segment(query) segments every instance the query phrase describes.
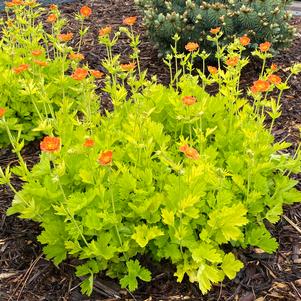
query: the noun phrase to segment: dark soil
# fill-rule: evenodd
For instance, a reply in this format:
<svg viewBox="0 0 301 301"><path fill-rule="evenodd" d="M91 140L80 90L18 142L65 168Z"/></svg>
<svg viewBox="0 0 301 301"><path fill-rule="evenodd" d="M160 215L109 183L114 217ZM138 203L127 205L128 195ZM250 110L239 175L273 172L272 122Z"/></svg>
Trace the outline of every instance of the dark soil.
<svg viewBox="0 0 301 301"><path fill-rule="evenodd" d="M35 240L40 230L38 224L28 221L19 219L15 216L6 217L6 209L10 206L13 195L8 188L0 186L0 300L44 301L121 300L172 300L229 301L233 300L242 301L281 301L296 301L301 299L301 203L285 208L285 214L279 223L269 228L278 241L280 246L276 254L270 255L263 253L258 249L237 250L237 256L245 263L245 267L233 281L225 281L219 285L214 287L208 295L202 296L196 285L192 284L186 279L180 285L173 276L173 269L169 263L159 264L149 264L146 257L145 264L149 265L153 273L153 280L146 284L142 283L138 291L133 295L119 288L118 283L101 276L96 279L95 289L91 298L84 297L80 293L79 287L80 280L74 276L74 263L71 259L62 264L58 268L43 258L41 245ZM65 4L61 8L65 17L69 20L67 31L78 32L78 26L74 20L74 14L82 5L86 4L93 8L93 14L86 24L90 26L89 34L85 37L83 51L91 68L102 70L101 59L105 57L105 51L97 42L98 29L109 24L116 28L121 24L123 17L134 15L140 16L139 12L134 8L132 0L103 0L77 1L72 3ZM301 76L291 79L291 89L285 93L282 102L283 113L276 123L274 133L277 140L286 140L292 142L291 153L300 140L300 134L297 128L301 126ZM148 69L150 75L157 74L159 82L168 83L168 72L151 43L147 38L139 16L138 26L134 26L141 35L141 59L142 67ZM287 67L296 62L301 62L301 19L296 17L293 21L298 30L298 34L292 46L288 49L281 52L274 60L282 69L282 75L288 74ZM34 142L25 148L24 156L29 165L33 165L38 159L39 152L38 143ZM3 167L16 162L15 156L8 150L2 149L0 153L0 165ZM245 87L250 85L256 78L256 64L246 69L242 83ZM122 61L127 62L130 51L126 40L121 40L116 48L116 52L122 53ZM102 101L103 107L110 109L111 105L105 97ZM13 183L17 187L22 187L20 182L16 178ZM300 180L300 174L295 177Z"/></svg>

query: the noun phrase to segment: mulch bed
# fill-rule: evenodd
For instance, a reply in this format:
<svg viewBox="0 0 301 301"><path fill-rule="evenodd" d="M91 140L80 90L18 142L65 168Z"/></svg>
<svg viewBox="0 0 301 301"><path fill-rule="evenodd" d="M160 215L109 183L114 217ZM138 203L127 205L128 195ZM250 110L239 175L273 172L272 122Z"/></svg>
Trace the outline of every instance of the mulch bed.
<svg viewBox="0 0 301 301"><path fill-rule="evenodd" d="M68 300L72 301L93 300L165 300L250 301L254 300L289 301L301 300L301 235L296 228L301 225L301 203L285 208L285 215L279 223L269 228L278 241L280 246L277 254L269 255L261 252L257 249L237 250L237 256L245 263L245 267L233 281L225 281L219 285L214 287L208 295L202 296L196 285L190 283L186 278L180 285L173 276L174 271L168 262L161 264L149 264L147 257L144 262L152 267L153 279L151 283L141 284L140 289L133 294L119 288L118 283L101 276L96 279L95 290L92 297L88 298L81 295L78 287L80 282L74 275L74 260L70 259L60 265L59 269L43 258L41 246L35 239L40 230L36 223L19 219L15 216L6 217L5 213L11 202L13 196L10 190L2 186L0 192L0 300L9 301L51 301ZM132 0L89 0L64 4L61 8L64 16L69 20L66 31L78 32L78 26L74 20L74 14L82 5L86 4L93 8L93 14L87 23L90 27L89 33L86 37L82 50L91 68L101 69L101 59L105 57L105 49L97 43L98 28L109 24L116 28L120 25L123 17L140 14L134 6ZM291 89L286 92L282 100L283 113L276 123L274 133L277 140L286 140L292 143L291 152L301 139L298 129L301 125L301 76L292 78L290 83ZM141 36L141 62L143 69L147 68L150 75L156 74L160 83L168 83L168 72L151 43L147 38L139 16L137 30ZM292 22L296 26L298 33L293 45L288 49L281 52L273 61L283 69L283 75L288 74L287 67L295 62L301 62L301 18L295 18ZM24 156L29 165L33 165L38 159L39 152L38 143L34 141L24 151ZM4 167L15 162L16 158L9 150L4 149L0 151L0 165ZM256 78L256 66L250 66L246 71L242 80L242 86L249 86ZM128 61L127 55L131 52L124 38L114 50L122 55L122 60ZM102 98L102 104L104 108L111 109L111 105L108 99ZM21 183L15 178L14 183L16 187L21 188ZM300 175L294 176L300 180Z"/></svg>

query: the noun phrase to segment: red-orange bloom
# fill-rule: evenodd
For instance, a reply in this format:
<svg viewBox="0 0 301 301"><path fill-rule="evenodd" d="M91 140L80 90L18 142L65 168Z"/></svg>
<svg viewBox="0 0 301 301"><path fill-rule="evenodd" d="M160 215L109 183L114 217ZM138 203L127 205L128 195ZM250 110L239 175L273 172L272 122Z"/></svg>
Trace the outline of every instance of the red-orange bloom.
<svg viewBox="0 0 301 301"><path fill-rule="evenodd" d="M123 72L124 71L128 71L126 72L133 71L136 67L136 65L133 61L132 63L126 64L121 64L120 66Z"/></svg>
<svg viewBox="0 0 301 301"><path fill-rule="evenodd" d="M102 28L99 30L99 36L102 37L110 34L112 30L112 27L111 26L107 26Z"/></svg>
<svg viewBox="0 0 301 301"><path fill-rule="evenodd" d="M194 52L195 51L199 48L199 44L194 42L189 42L185 45L185 49L190 52Z"/></svg>
<svg viewBox="0 0 301 301"><path fill-rule="evenodd" d="M112 161L113 152L110 150L108 150L103 152L99 155L98 159L98 163L103 166L105 166L111 163Z"/></svg>
<svg viewBox="0 0 301 301"><path fill-rule="evenodd" d="M43 51L41 50L33 50L31 53L32 55L37 57L38 56L42 55Z"/></svg>
<svg viewBox="0 0 301 301"><path fill-rule="evenodd" d="M54 4L51 4L49 7L51 11L54 11L58 9L58 6Z"/></svg>
<svg viewBox="0 0 301 301"><path fill-rule="evenodd" d="M210 74L217 74L218 73L218 69L216 67L212 66L209 66L207 67Z"/></svg>
<svg viewBox="0 0 301 301"><path fill-rule="evenodd" d="M39 60L34 60L33 62L38 65L42 67L44 67L48 66L48 62Z"/></svg>
<svg viewBox="0 0 301 301"><path fill-rule="evenodd" d="M237 65L239 61L239 57L237 56L233 56L235 57L231 57L226 60L226 64L229 66L233 67Z"/></svg>
<svg viewBox="0 0 301 301"><path fill-rule="evenodd" d="M268 81L273 84L277 85L281 83L282 81L281 77L277 76L279 75L272 74L268 77Z"/></svg>
<svg viewBox="0 0 301 301"><path fill-rule="evenodd" d="M47 136L43 138L43 139L40 143L40 147L41 151L53 153L54 152L56 152L60 150L60 147L61 141L59 137L51 137Z"/></svg>
<svg viewBox="0 0 301 301"><path fill-rule="evenodd" d="M264 92L268 91L270 87L270 83L268 81L262 80L258 80L253 83L253 88L252 86L251 90L253 93Z"/></svg>
<svg viewBox="0 0 301 301"><path fill-rule="evenodd" d="M104 74L104 73L98 70L90 70L91 75L95 78L101 78Z"/></svg>
<svg viewBox="0 0 301 301"><path fill-rule="evenodd" d="M17 67L13 68L14 73L18 74L23 72L27 70L28 70L29 66L28 64L22 64Z"/></svg>
<svg viewBox="0 0 301 301"><path fill-rule="evenodd" d="M47 19L46 22L51 23L55 23L57 19L57 18L56 14L50 14Z"/></svg>
<svg viewBox="0 0 301 301"><path fill-rule="evenodd" d="M271 68L272 71L277 71L278 70L278 66L276 64L272 63Z"/></svg>
<svg viewBox="0 0 301 301"><path fill-rule="evenodd" d="M239 39L242 46L245 46L249 45L250 41L250 38L246 35L242 36L244 37L240 37L240 39Z"/></svg>
<svg viewBox="0 0 301 301"><path fill-rule="evenodd" d="M6 109L1 107L0 108L0 118L1 118L5 115Z"/></svg>
<svg viewBox="0 0 301 301"><path fill-rule="evenodd" d="M89 148L94 146L95 145L95 141L91 138L87 138L86 140L85 138L85 141L83 145L85 145L83 146Z"/></svg>
<svg viewBox="0 0 301 301"><path fill-rule="evenodd" d="M89 17L92 13L92 9L91 8L87 6L83 6L80 10L80 12L81 16L85 17Z"/></svg>
<svg viewBox="0 0 301 301"><path fill-rule="evenodd" d="M69 57L71 60L75 60L80 61L84 59L84 55L80 53L71 53L70 52Z"/></svg>
<svg viewBox="0 0 301 301"><path fill-rule="evenodd" d="M198 160L199 159L199 155L198 151L195 148L191 147L190 148L187 144L182 146L178 149L182 152L183 152L186 157L194 160Z"/></svg>
<svg viewBox="0 0 301 301"><path fill-rule="evenodd" d="M186 106L190 106L196 103L197 100L196 97L192 96L184 96L182 99L183 104L188 105Z"/></svg>
<svg viewBox="0 0 301 301"><path fill-rule="evenodd" d="M123 20L123 24L125 25L132 26L136 23L137 19L137 16L130 16L132 17L128 17L124 19Z"/></svg>
<svg viewBox="0 0 301 301"><path fill-rule="evenodd" d="M271 45L271 43L269 42L263 42L265 43L261 43L259 46L261 52L266 52L270 49Z"/></svg>
<svg viewBox="0 0 301 301"><path fill-rule="evenodd" d="M212 28L210 31L210 33L215 35L219 33L221 28L222 27L215 27L217 28Z"/></svg>
<svg viewBox="0 0 301 301"><path fill-rule="evenodd" d="M70 32L65 34L60 34L58 35L58 39L62 42L66 42L70 41L73 37L73 33Z"/></svg>
<svg viewBox="0 0 301 301"><path fill-rule="evenodd" d="M78 81L82 80L86 78L88 74L88 71L85 69L81 68L77 68L73 73L71 76L74 80L78 80Z"/></svg>

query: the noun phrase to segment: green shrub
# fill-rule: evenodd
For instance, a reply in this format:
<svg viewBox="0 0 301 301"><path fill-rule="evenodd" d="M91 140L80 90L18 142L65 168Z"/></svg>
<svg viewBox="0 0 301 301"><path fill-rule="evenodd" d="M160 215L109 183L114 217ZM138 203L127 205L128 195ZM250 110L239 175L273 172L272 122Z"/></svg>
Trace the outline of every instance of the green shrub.
<svg viewBox="0 0 301 301"><path fill-rule="evenodd" d="M269 253L276 250L278 244L266 228L266 223L274 223L279 220L283 205L300 201L301 194L294 187L298 182L288 177L292 173L300 172L301 156L298 149L293 158L283 151L291 145L285 142L275 142L271 132L274 120L281 115L280 101L283 91L288 88L288 79L284 81L276 73L277 67L265 68L267 58L271 57L267 43L253 53L263 60L262 72L249 91L252 103L243 97L239 84L242 69L249 61L241 55L245 49L239 39L225 48L218 47L217 55L219 68L209 67L210 75L205 74L205 61L208 54L199 52L196 45L190 45L191 52L182 56L175 51L165 61L170 68L171 82L169 87L157 84L154 76L151 81L146 81L146 72L140 70L138 54L139 39L126 27L114 33L107 27L100 30L100 42L107 47L108 58L102 62L107 74L103 90L111 99L114 105L114 112L106 112L106 116L99 117L97 105L90 98L82 103L79 111L70 105L69 98L64 94L62 101L65 105L54 116L49 136L44 137L40 144L41 148L40 161L30 171L20 156L20 144L12 145L20 160L20 165L0 170L0 184L8 185L15 194L12 206L8 210L8 215L17 213L22 218L31 219L41 224L42 232L37 239L44 245L44 254L57 265L69 256L79 258L76 275L86 277L82 284L82 292L92 294L94 275L102 271L112 278L118 278L122 286L134 291L138 286L138 280L151 281L150 271L139 262L142 254L158 261L165 259L170 260L177 268L175 275L180 282L187 273L191 282L197 282L202 292L206 293L212 286L227 277L233 279L244 264L234 257L233 247L257 246ZM112 49L121 34L126 34L133 50L131 57L135 62L120 65L119 55L113 56ZM75 74L79 79L78 93L85 93L89 79L81 78L85 71L76 68ZM20 191L16 191L11 181L12 172L20 177L25 183ZM0 122L7 126L11 118L5 108L0 107ZM220 87L217 95L209 95L206 91L206 85L216 84ZM194 69L193 60L198 57L203 58L204 70ZM273 120L269 130L265 126L265 111ZM218 45L222 32L207 40ZM174 75L171 64L174 57L179 68ZM291 75L301 71L299 63L291 68ZM272 90L279 90L278 100L269 96ZM78 112L84 112L87 118L79 118Z"/></svg>
<svg viewBox="0 0 301 301"><path fill-rule="evenodd" d="M232 41L234 36L248 35L252 41L253 49L258 44L269 40L273 45L274 49L278 49L287 45L291 42L295 28L289 25L290 15L286 10L290 1L282 0L258 0L252 1L242 0L206 1L198 0L194 1L172 0L134 0L140 6L144 15L144 22L148 30L149 36L156 44L161 53L169 51L172 44L172 38L177 32L181 37L179 43L180 49L184 51L184 45L190 41L198 42L202 48L209 52L213 50L212 45L206 41L206 36L211 28L221 27L225 34L221 42L224 45Z"/></svg>

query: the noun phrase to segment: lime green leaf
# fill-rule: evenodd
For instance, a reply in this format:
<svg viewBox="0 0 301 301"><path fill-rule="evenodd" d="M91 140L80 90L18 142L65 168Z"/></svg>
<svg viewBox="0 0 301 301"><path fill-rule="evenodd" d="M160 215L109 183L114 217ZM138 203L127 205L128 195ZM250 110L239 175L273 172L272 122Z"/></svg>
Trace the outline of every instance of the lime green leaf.
<svg viewBox="0 0 301 301"><path fill-rule="evenodd" d="M225 256L222 263L222 269L229 279L233 279L236 275L236 273L240 271L243 266L243 263L238 260L236 260L234 255L231 253L229 253L225 255Z"/></svg>
<svg viewBox="0 0 301 301"><path fill-rule="evenodd" d="M156 226L155 226L148 228L147 225L143 224L135 227L135 232L132 236L132 240L133 238L140 246L141 247L145 247L148 243L151 240L159 236L164 235L164 232L161 230Z"/></svg>
<svg viewBox="0 0 301 301"><path fill-rule="evenodd" d="M134 260L130 260L126 263L128 271L128 274L121 278L120 283L122 288L124 288L128 287L130 291L134 291L138 286L138 283L137 278L139 278L144 281L150 281L151 279L151 272L146 269L140 266L140 264L138 260L132 261Z"/></svg>
<svg viewBox="0 0 301 301"><path fill-rule="evenodd" d="M173 211L170 211L164 208L164 209L161 210L161 214L163 219L163 222L167 225L173 226L174 224L174 215Z"/></svg>
<svg viewBox="0 0 301 301"><path fill-rule="evenodd" d="M223 272L219 270L218 269L217 267L206 265L208 264L201 264L197 272L197 279L199 286L199 287L203 294L207 293L210 289L212 284L218 283L219 282L223 280Z"/></svg>

